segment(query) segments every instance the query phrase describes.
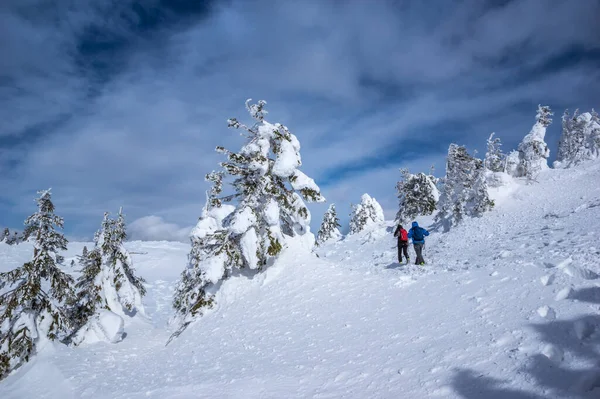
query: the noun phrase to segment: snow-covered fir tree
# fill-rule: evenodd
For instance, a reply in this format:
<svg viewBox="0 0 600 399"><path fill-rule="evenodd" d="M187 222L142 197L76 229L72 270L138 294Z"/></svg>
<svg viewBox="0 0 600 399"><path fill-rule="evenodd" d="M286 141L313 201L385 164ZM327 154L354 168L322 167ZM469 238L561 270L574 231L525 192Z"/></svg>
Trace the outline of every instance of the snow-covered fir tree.
<svg viewBox="0 0 600 399"><path fill-rule="evenodd" d="M16 230L7 242L11 245L15 245L19 244L23 241L22 237Z"/></svg>
<svg viewBox="0 0 600 399"><path fill-rule="evenodd" d="M396 221L400 223L407 223L414 220L419 216L430 215L436 210L437 203L439 199L439 193L436 184L431 175L426 175L423 173L416 174L411 174L407 168L400 169L401 175L401 179L396 185L399 202L399 209L396 215Z"/></svg>
<svg viewBox="0 0 600 399"><path fill-rule="evenodd" d="M107 212L102 223L101 229L95 238L95 248L99 249L102 259L102 289L104 300L108 309L120 315L140 312L144 313L142 298L146 293L144 285L145 280L141 277L136 275L130 253L124 248L124 243L127 237L124 216L120 209L117 219L111 219Z"/></svg>
<svg viewBox="0 0 600 399"><path fill-rule="evenodd" d="M222 280L242 271L249 274L259 272L274 262L284 248L287 237L305 235L309 233L310 214L304 201L325 201L314 181L299 170L301 163L299 140L284 125L268 123L265 119L266 112L264 100L252 105L248 99L245 106L255 122L249 127L232 118L228 122L228 127L243 130L248 140L237 154L218 146L217 151L225 155L227 160L221 163L223 171L210 173L207 178L213 185L201 219L193 233L188 265L177 288L173 302L176 313L176 320L181 326L178 333L213 304L215 291ZM233 193L222 195L222 182L223 178L232 178ZM235 209L226 208L223 213L230 213L225 218L219 210L228 203L236 203Z"/></svg>
<svg viewBox="0 0 600 399"><path fill-rule="evenodd" d="M487 169L493 172L501 172L505 171L505 156L502 152L501 147L501 141L499 137L494 137L495 133L491 133L487 141L487 150L484 163Z"/></svg>
<svg viewBox="0 0 600 399"><path fill-rule="evenodd" d="M505 166L505 172L509 175L513 177L520 177L520 172L519 168L520 164L520 160L519 151L513 150L506 155Z"/></svg>
<svg viewBox="0 0 600 399"><path fill-rule="evenodd" d="M67 239L55 229L63 227L63 219L55 214L50 190L40 191L37 199L38 211L25 220L26 229L33 239L34 248L32 260L20 267L8 272L0 273L0 337L0 380L12 370L29 361L43 341L60 339L70 330L70 321L66 310L63 305L72 295L73 279L61 270L59 265L65 259L58 253L67 249Z"/></svg>
<svg viewBox="0 0 600 399"><path fill-rule="evenodd" d="M92 251L88 251L87 247L84 247L81 255L77 256L77 262L80 268L80 275L76 282L75 289L76 293L72 301L69 305L70 309L71 318L73 322L75 332L81 329L96 312L105 305L102 294L102 284L101 275L103 264L100 249L96 247Z"/></svg>
<svg viewBox="0 0 600 399"><path fill-rule="evenodd" d="M76 321L77 333L73 339L74 343L79 344L85 337L85 333L96 322L91 318L103 310L107 310L121 317L126 316L131 316L138 313L144 314L144 309L141 298L147 293L143 284L145 280L135 274L130 255L124 247L124 242L126 238L126 228L123 214L120 210L117 219L112 219L109 214L105 213L101 228L95 235L95 247L90 251L85 250L79 258L81 273L76 283L76 298L71 307L72 318Z"/></svg>
<svg viewBox="0 0 600 399"><path fill-rule="evenodd" d="M581 114L577 111L570 117L567 110L563 116L562 132L559 144L556 166L567 167L578 164L586 160L599 158L600 152L600 121L596 112L594 111Z"/></svg>
<svg viewBox="0 0 600 399"><path fill-rule="evenodd" d="M518 147L520 163L519 164L519 176L525 177L529 180L533 180L542 171L548 169L547 161L550 151L545 141L546 128L551 124L553 114L548 106L543 106L539 105L536 117L536 122L528 135L526 135Z"/></svg>
<svg viewBox="0 0 600 399"><path fill-rule="evenodd" d="M370 227L380 225L384 220L384 214L382 208L376 200L366 193L362 195L360 204L352 205L352 208L350 216L350 234L356 234Z"/></svg>
<svg viewBox="0 0 600 399"><path fill-rule="evenodd" d="M9 239L10 235L10 231L8 228L4 228L3 232L0 235L0 243L4 242L5 244L8 239Z"/></svg>
<svg viewBox="0 0 600 399"><path fill-rule="evenodd" d="M330 240L339 240L342 236L342 235L339 229L341 227L337 213L335 208L335 204L331 204L325 213L319 230L317 236L316 244L320 245Z"/></svg>
<svg viewBox="0 0 600 399"><path fill-rule="evenodd" d="M595 158L600 158L600 116L593 108L590 114L591 118L589 126L589 139L591 150L591 155Z"/></svg>
<svg viewBox="0 0 600 399"><path fill-rule="evenodd" d="M562 130L559 142L557 153L557 162L562 163L572 158L571 151L571 139L572 125L573 119L569 113L569 109L566 109L563 114L562 119ZM578 113L577 109L574 116Z"/></svg>
<svg viewBox="0 0 600 399"><path fill-rule="evenodd" d="M26 237L18 232L13 230L12 235L8 228L5 228L1 236L0 237L0 242L3 242L9 245L16 245L26 240Z"/></svg>
<svg viewBox="0 0 600 399"><path fill-rule="evenodd" d="M442 225L445 231L449 230L451 226L458 224L466 217L473 217L480 216L485 212L491 210L494 204L488 194L483 161L468 154L466 147L451 144L449 148L446 166L446 175L444 179L438 206L439 210L435 220Z"/></svg>

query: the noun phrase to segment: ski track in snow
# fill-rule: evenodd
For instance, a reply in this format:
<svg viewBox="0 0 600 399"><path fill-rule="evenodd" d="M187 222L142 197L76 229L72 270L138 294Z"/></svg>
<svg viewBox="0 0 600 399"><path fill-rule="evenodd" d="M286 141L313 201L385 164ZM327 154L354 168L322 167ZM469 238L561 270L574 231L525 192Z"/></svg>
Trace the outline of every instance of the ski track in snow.
<svg viewBox="0 0 600 399"><path fill-rule="evenodd" d="M600 163L589 163L577 169L555 170L540 175L538 184L516 188L495 210L481 218L468 220L447 234L431 233L425 249L426 266L399 265L391 225L319 247L317 259L292 243L275 266L250 281L237 277L224 283L217 307L167 346L172 293L190 248L184 244L160 242L128 242L137 272L148 280L148 295L143 299L149 319L134 318L125 321L126 338L118 344L101 343L72 348L56 345L44 348L34 360L0 383L0 398L432 398L600 398L600 184ZM10 247L0 243L0 268L5 271L29 259L31 249L24 245ZM65 264L82 249L83 243L72 243Z"/></svg>

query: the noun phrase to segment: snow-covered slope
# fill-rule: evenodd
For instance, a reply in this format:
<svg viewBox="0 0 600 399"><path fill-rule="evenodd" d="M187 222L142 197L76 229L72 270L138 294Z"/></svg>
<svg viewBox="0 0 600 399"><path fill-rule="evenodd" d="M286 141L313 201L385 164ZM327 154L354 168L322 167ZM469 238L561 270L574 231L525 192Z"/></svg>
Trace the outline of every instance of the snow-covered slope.
<svg viewBox="0 0 600 399"><path fill-rule="evenodd" d="M126 339L117 344L100 343L71 349L60 345L46 349L30 363L0 383L0 397L5 398L285 398L593 398L600 397L600 205L600 163L591 163L575 169L551 170L540 175L538 185L516 187L497 193L498 208L479 219L470 220L446 234L433 233L426 242L425 267L395 265L396 249L389 225L319 248L319 259L293 243L274 267L250 281L241 278L227 281L218 297L218 307L166 347L171 295L189 249L185 244L130 242L135 269L149 281L145 307L150 319L125 320ZM25 246L10 247L0 244L0 269L6 270L27 259L30 249ZM79 253L83 244L71 244L68 257Z"/></svg>

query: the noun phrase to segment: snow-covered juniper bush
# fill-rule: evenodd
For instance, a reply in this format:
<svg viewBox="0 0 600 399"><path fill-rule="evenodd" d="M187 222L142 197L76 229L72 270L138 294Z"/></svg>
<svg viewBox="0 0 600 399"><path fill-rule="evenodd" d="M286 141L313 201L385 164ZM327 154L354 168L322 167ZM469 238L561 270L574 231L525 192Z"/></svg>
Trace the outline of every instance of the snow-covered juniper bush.
<svg viewBox="0 0 600 399"><path fill-rule="evenodd" d="M218 146L217 151L227 157L220 165L223 170L208 174L206 178L213 183L201 218L192 235L192 245L187 266L183 273L173 301L177 321L181 325L180 332L214 302L214 295L221 281L236 272L253 273L259 272L270 264L279 256L286 242L286 237L303 235L309 231L310 215L304 201L319 202L324 200L316 183L297 168L301 167L300 144L296 137L284 125L268 123L265 119L265 100L252 105L249 99L245 106L255 122L249 127L234 119L228 120L228 127L242 130L247 138L246 144L237 153ZM231 184L232 193L223 194L223 182L225 178Z"/></svg>
<svg viewBox="0 0 600 399"><path fill-rule="evenodd" d="M67 239L55 229L63 227L63 219L55 214L50 190L40 191L37 199L38 211L25 220L26 230L29 236L33 238L34 250L32 259L20 267L8 272L0 273L0 343L0 379L4 378L11 371L28 361L36 352L37 347L43 340L55 340L64 338L72 326L64 304L73 294L72 289L73 279L58 267L64 258L58 253L67 249Z"/></svg>

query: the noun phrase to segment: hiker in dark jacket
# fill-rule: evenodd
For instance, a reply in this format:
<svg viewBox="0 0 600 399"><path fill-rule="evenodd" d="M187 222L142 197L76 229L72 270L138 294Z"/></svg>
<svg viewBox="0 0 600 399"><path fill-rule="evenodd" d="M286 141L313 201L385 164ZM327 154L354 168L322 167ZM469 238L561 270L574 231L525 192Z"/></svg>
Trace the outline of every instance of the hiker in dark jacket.
<svg viewBox="0 0 600 399"><path fill-rule="evenodd" d="M425 239L424 237L429 235L429 232L425 229L420 227L416 221L414 221L411 228L408 233L408 238L412 239L413 244L416 254L416 258L415 265L424 265L425 263L422 254L423 247L425 243Z"/></svg>
<svg viewBox="0 0 600 399"><path fill-rule="evenodd" d="M402 254L403 252L405 257L408 264L410 260L408 253L408 235L407 231L403 227L403 226L399 224L394 233L394 236L398 238L398 262L402 264Z"/></svg>

